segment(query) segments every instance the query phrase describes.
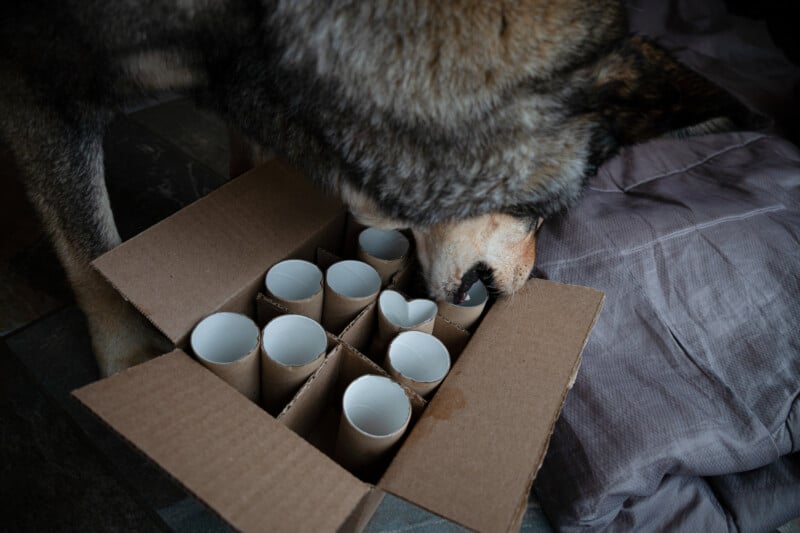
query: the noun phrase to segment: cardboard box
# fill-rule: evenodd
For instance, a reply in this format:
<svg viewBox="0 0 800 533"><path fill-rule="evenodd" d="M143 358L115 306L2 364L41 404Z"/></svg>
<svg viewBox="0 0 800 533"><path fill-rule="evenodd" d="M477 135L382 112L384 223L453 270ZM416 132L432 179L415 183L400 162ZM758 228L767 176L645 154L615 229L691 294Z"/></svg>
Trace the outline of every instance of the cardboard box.
<svg viewBox="0 0 800 533"><path fill-rule="evenodd" d="M316 531L361 530L386 491L476 531L517 530L525 508L529 489L545 454L552 430L579 366L581 352L604 300L600 291L533 279L514 298L501 298L492 305L471 336L438 319L435 332L457 353L450 373L428 403L414 397L414 417L409 433L390 462L365 481L345 470L327 455L344 385L359 374L383 372L373 360L358 351L368 349L375 307L366 309L344 332L335 332L326 361L276 419L238 393L182 351L195 324L209 313L224 310L242 312L256 318L256 300L262 313L278 312L260 295L268 267L290 256L323 262L333 260L321 248L336 252L348 249L347 215L341 205L319 193L285 163L274 161L246 174L99 258L94 267L179 348L171 353L75 391L75 397L235 528L245 531Z"/></svg>

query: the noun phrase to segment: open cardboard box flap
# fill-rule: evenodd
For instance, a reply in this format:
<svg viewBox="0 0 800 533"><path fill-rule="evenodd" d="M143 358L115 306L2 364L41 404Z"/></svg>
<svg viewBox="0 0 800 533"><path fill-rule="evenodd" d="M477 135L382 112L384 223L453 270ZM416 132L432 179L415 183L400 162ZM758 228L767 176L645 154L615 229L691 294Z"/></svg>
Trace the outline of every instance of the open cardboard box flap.
<svg viewBox="0 0 800 533"><path fill-rule="evenodd" d="M181 350L176 351L80 389L74 393L77 398L237 529L244 531L323 531L335 529L345 521L371 488L330 461L326 456L200 365L195 363Z"/></svg>
<svg viewBox="0 0 800 533"><path fill-rule="evenodd" d="M530 485L544 457L552 430L579 364L581 352L604 299L599 291L532 279L518 295L495 302L377 486L468 527L482 531L518 528ZM180 351L176 351L75 392L77 398L239 530L333 530L345 527L374 497L370 488ZM223 309L248 310L268 266L290 255L312 259L318 244L341 238L345 212L337 202L324 197L285 163L274 161L247 173L96 260L98 271L178 346L182 346L194 325L204 316Z"/></svg>
<svg viewBox="0 0 800 533"><path fill-rule="evenodd" d="M414 502L438 514L478 531L505 531L518 528L532 482L543 460L552 431L580 362L580 355L604 299L600 291L531 279L522 291L510 298L498 300L483 321L379 483L380 488Z"/></svg>
<svg viewBox="0 0 800 533"><path fill-rule="evenodd" d="M282 161L274 160L228 183L95 260L94 267L129 301L174 343L181 346L195 324L206 315L223 309L242 294L250 295L254 283L261 285L266 267L297 251L299 246L330 226L331 220L345 216L344 208L335 200L322 194L294 169ZM311 247L307 254L312 259L315 248Z"/></svg>

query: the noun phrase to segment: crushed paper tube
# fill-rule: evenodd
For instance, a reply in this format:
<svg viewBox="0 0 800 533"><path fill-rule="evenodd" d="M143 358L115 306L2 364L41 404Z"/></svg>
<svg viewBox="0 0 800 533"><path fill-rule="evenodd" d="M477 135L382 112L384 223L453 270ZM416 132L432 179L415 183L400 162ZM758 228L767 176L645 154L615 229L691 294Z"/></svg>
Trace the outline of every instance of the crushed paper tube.
<svg viewBox="0 0 800 533"><path fill-rule="evenodd" d="M378 298L378 332L374 339L372 353L383 354L392 339L400 333L406 331L419 331L427 333L433 333L434 325L437 312L437 304L431 300L419 299L408 301L398 292L391 290L383 290Z"/></svg>
<svg viewBox="0 0 800 533"><path fill-rule="evenodd" d="M394 274L401 270L406 263L410 247L410 243L407 237L397 230L384 230L377 228L367 228L360 233L358 239L358 259L372 266L378 273L381 279L381 284L386 285Z"/></svg>
<svg viewBox="0 0 800 533"><path fill-rule="evenodd" d="M377 298L381 284L380 277L373 267L361 261L347 260L335 263L327 269L325 279L325 291L323 309L323 325L327 331L338 335L356 315Z"/></svg>
<svg viewBox="0 0 800 533"><path fill-rule="evenodd" d="M437 303L439 312L441 316L465 329L471 327L480 317L485 307L488 300L488 292L484 284L478 279L472 286L467 293L467 299L460 304L455 304L451 302L441 301Z"/></svg>
<svg viewBox="0 0 800 533"><path fill-rule="evenodd" d="M258 402L260 388L259 359L258 355L260 334L258 327L251 319L238 313L220 312L207 316L196 325L190 337L190 345L196 357L200 363L252 401Z"/></svg>
<svg viewBox="0 0 800 533"><path fill-rule="evenodd" d="M261 352L261 397L263 406L271 413L276 414L281 410L308 377L322 364L327 347L327 336L321 325L315 321L302 315L293 314L276 317L267 324L262 331Z"/></svg>
<svg viewBox="0 0 800 533"><path fill-rule="evenodd" d="M335 457L344 467L357 474L362 473L384 457L400 439L408 426L411 416L411 404L401 386L387 377L371 375L365 375L353 381L346 389L342 401L342 411L335 451Z"/></svg>
<svg viewBox="0 0 800 533"><path fill-rule="evenodd" d="M390 343L384 366L392 377L402 384L413 390L423 397L429 394L439 385L449 372L451 363L449 352L443 343L433 335L417 331L407 331L400 334Z"/></svg>
<svg viewBox="0 0 800 533"><path fill-rule="evenodd" d="M292 259L279 262L270 268L265 277L265 287L269 296L284 307L291 313L305 316L317 321L321 321L323 306L323 273L314 263L302 260Z"/></svg>

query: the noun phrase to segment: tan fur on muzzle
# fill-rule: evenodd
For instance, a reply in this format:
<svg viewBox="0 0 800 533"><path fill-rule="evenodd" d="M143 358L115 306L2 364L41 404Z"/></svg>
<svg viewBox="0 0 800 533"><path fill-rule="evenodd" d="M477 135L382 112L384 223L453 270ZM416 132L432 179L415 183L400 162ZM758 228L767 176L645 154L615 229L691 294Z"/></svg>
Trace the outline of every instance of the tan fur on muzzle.
<svg viewBox="0 0 800 533"><path fill-rule="evenodd" d="M430 295L438 300L451 300L460 287L464 275L477 264L482 263L491 269L493 276L493 289L501 293L510 294L522 287L528 278L534 264L536 253L536 241L535 228L526 220L503 214L490 214L466 220L438 224L429 228L413 230L417 245L417 252Z"/></svg>

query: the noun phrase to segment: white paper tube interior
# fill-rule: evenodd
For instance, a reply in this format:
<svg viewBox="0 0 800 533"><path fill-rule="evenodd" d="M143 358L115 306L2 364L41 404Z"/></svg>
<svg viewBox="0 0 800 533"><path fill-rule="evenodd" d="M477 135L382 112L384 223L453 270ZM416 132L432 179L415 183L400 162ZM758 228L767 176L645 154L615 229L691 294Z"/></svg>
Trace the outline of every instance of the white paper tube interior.
<svg viewBox="0 0 800 533"><path fill-rule="evenodd" d="M272 320L265 326L262 336L262 344L265 352L271 359L285 366L302 366L311 362L324 352L327 346L327 340L325 332L321 325L315 321L302 315L283 315Z"/></svg>
<svg viewBox="0 0 800 533"><path fill-rule="evenodd" d="M387 320L399 328L403 328L412 327L434 318L437 312L437 306L435 302L425 299L420 299L409 302L398 292L390 290L384 290L379 297L379 304L381 311Z"/></svg>
<svg viewBox="0 0 800 533"><path fill-rule="evenodd" d="M393 260L402 258L407 254L410 246L408 239L400 232L396 230L384 230L376 228L368 228L359 233L359 244L366 253L374 257L386 260Z"/></svg>
<svg viewBox="0 0 800 533"><path fill-rule="evenodd" d="M375 293L380 289L381 283L380 277L375 269L369 265L363 262L354 260L347 260L338 262L329 267L326 274L327 283L332 290L341 295L350 298L363 298Z"/></svg>
<svg viewBox="0 0 800 533"><path fill-rule="evenodd" d="M258 345L258 327L251 319L241 314L228 312L221 312L210 315L199 322L191 334L190 341L192 349L197 356L211 363L223 364L235 362L251 352Z"/></svg>
<svg viewBox="0 0 800 533"><path fill-rule="evenodd" d="M311 297L321 290L322 272L315 264L303 260L285 260L275 265L268 271L265 281L266 288L272 295L285 300L303 300Z"/></svg>
<svg viewBox="0 0 800 533"><path fill-rule="evenodd" d="M343 399L343 411L349 422L359 431L369 436L376 437L388 437L403 429L411 413L411 406L408 398L400 385L386 377L371 375L365 375L353 381L346 389Z"/></svg>
<svg viewBox="0 0 800 533"><path fill-rule="evenodd" d="M459 304L460 307L476 307L484 304L488 298L488 292L486 286L478 279L467 292L467 299Z"/></svg>
<svg viewBox="0 0 800 533"><path fill-rule="evenodd" d="M441 341L432 335L422 332L410 331L399 334L391 343L388 354L389 362L392 367L405 377L417 382L424 383L436 382L443 379L447 374L450 368L450 358L448 350Z"/></svg>

